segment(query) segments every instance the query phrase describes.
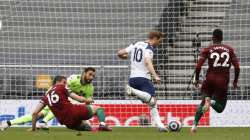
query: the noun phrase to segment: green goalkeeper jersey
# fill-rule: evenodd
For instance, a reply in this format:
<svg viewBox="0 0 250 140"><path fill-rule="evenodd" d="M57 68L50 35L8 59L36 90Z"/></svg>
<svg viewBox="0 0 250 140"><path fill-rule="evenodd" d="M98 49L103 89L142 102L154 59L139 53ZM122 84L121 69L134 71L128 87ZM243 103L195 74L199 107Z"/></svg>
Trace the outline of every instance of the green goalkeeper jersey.
<svg viewBox="0 0 250 140"><path fill-rule="evenodd" d="M73 92L77 94L86 98L91 98L93 97L94 87L92 83L82 85L81 82L81 75L71 75L67 80L67 87L69 90L69 92Z"/></svg>

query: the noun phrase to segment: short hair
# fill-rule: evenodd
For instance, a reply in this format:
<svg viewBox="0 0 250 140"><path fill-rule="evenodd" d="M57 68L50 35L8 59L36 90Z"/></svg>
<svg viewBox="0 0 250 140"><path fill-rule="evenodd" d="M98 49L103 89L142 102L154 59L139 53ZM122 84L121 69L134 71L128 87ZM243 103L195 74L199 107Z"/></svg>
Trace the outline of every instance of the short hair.
<svg viewBox="0 0 250 140"><path fill-rule="evenodd" d="M222 41L223 39L223 31L220 29L215 29L213 32L213 38L217 41Z"/></svg>
<svg viewBox="0 0 250 140"><path fill-rule="evenodd" d="M162 32L158 31L152 31L148 33L148 39L152 39L155 38L159 39L163 37L164 35Z"/></svg>
<svg viewBox="0 0 250 140"><path fill-rule="evenodd" d="M89 71L91 71L95 72L96 71L95 68L91 67L88 67L84 69L84 71L85 73Z"/></svg>
<svg viewBox="0 0 250 140"><path fill-rule="evenodd" d="M55 76L52 83L54 86L57 82L61 82L64 78L66 80L68 79L64 76Z"/></svg>

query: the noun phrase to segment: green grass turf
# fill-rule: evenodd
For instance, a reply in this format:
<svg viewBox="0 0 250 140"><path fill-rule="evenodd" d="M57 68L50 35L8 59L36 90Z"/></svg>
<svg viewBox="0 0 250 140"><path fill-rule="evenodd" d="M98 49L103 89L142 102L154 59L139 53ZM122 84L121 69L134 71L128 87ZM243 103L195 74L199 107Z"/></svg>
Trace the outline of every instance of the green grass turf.
<svg viewBox="0 0 250 140"><path fill-rule="evenodd" d="M199 128L196 134L189 134L189 128L183 128L181 132L177 133L160 133L154 128L113 128L113 132L95 132L97 133L89 132L80 132L83 134L80 136L76 136L77 132L64 128L52 128L48 131L42 131L42 130L35 132L28 132L26 128L11 128L3 132L0 132L0 140L250 140L250 128Z"/></svg>

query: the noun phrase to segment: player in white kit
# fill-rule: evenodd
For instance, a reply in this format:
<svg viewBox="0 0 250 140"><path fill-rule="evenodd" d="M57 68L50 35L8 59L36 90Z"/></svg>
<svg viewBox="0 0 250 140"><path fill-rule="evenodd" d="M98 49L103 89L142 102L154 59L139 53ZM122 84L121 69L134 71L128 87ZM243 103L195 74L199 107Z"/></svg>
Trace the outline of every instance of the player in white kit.
<svg viewBox="0 0 250 140"><path fill-rule="evenodd" d="M148 38L145 42L141 41L130 45L129 47L119 50L117 55L122 59L124 59L128 58L128 55L131 54L131 71L129 81L129 85L126 86L126 90L128 95L134 95L139 98L142 102L149 104L151 116L156 124L160 132L167 132L167 130L164 125L161 121L157 107L157 102L155 93L155 89L151 80L151 74L155 82L159 84L160 82L160 78L155 71L152 61L155 47L157 47L161 42L163 35L161 32L155 31L153 31L148 34Z"/></svg>

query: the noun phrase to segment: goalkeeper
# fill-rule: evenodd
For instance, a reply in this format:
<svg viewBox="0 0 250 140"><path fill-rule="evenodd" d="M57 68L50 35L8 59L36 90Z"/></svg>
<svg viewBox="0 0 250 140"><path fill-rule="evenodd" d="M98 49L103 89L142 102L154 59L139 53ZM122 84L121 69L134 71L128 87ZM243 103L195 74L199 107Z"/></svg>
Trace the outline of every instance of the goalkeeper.
<svg viewBox="0 0 250 140"><path fill-rule="evenodd" d="M67 85L69 92L73 92L86 98L92 98L93 96L94 88L92 82L95 76L95 69L91 67L86 67L88 68L85 68L81 75L71 75L67 80ZM37 127L43 129L48 130L47 122L55 118L54 114L50 111L48 107L45 107L38 115L39 119L43 117L43 121L42 119L41 123L37 124ZM8 121L0 125L0 128L2 131L7 129L8 128L13 125L17 125L26 123L32 121L32 116L33 115L29 114L13 120ZM86 131L90 131L91 129L90 125L86 122ZM56 81L56 80L55 78L53 81L53 85Z"/></svg>

